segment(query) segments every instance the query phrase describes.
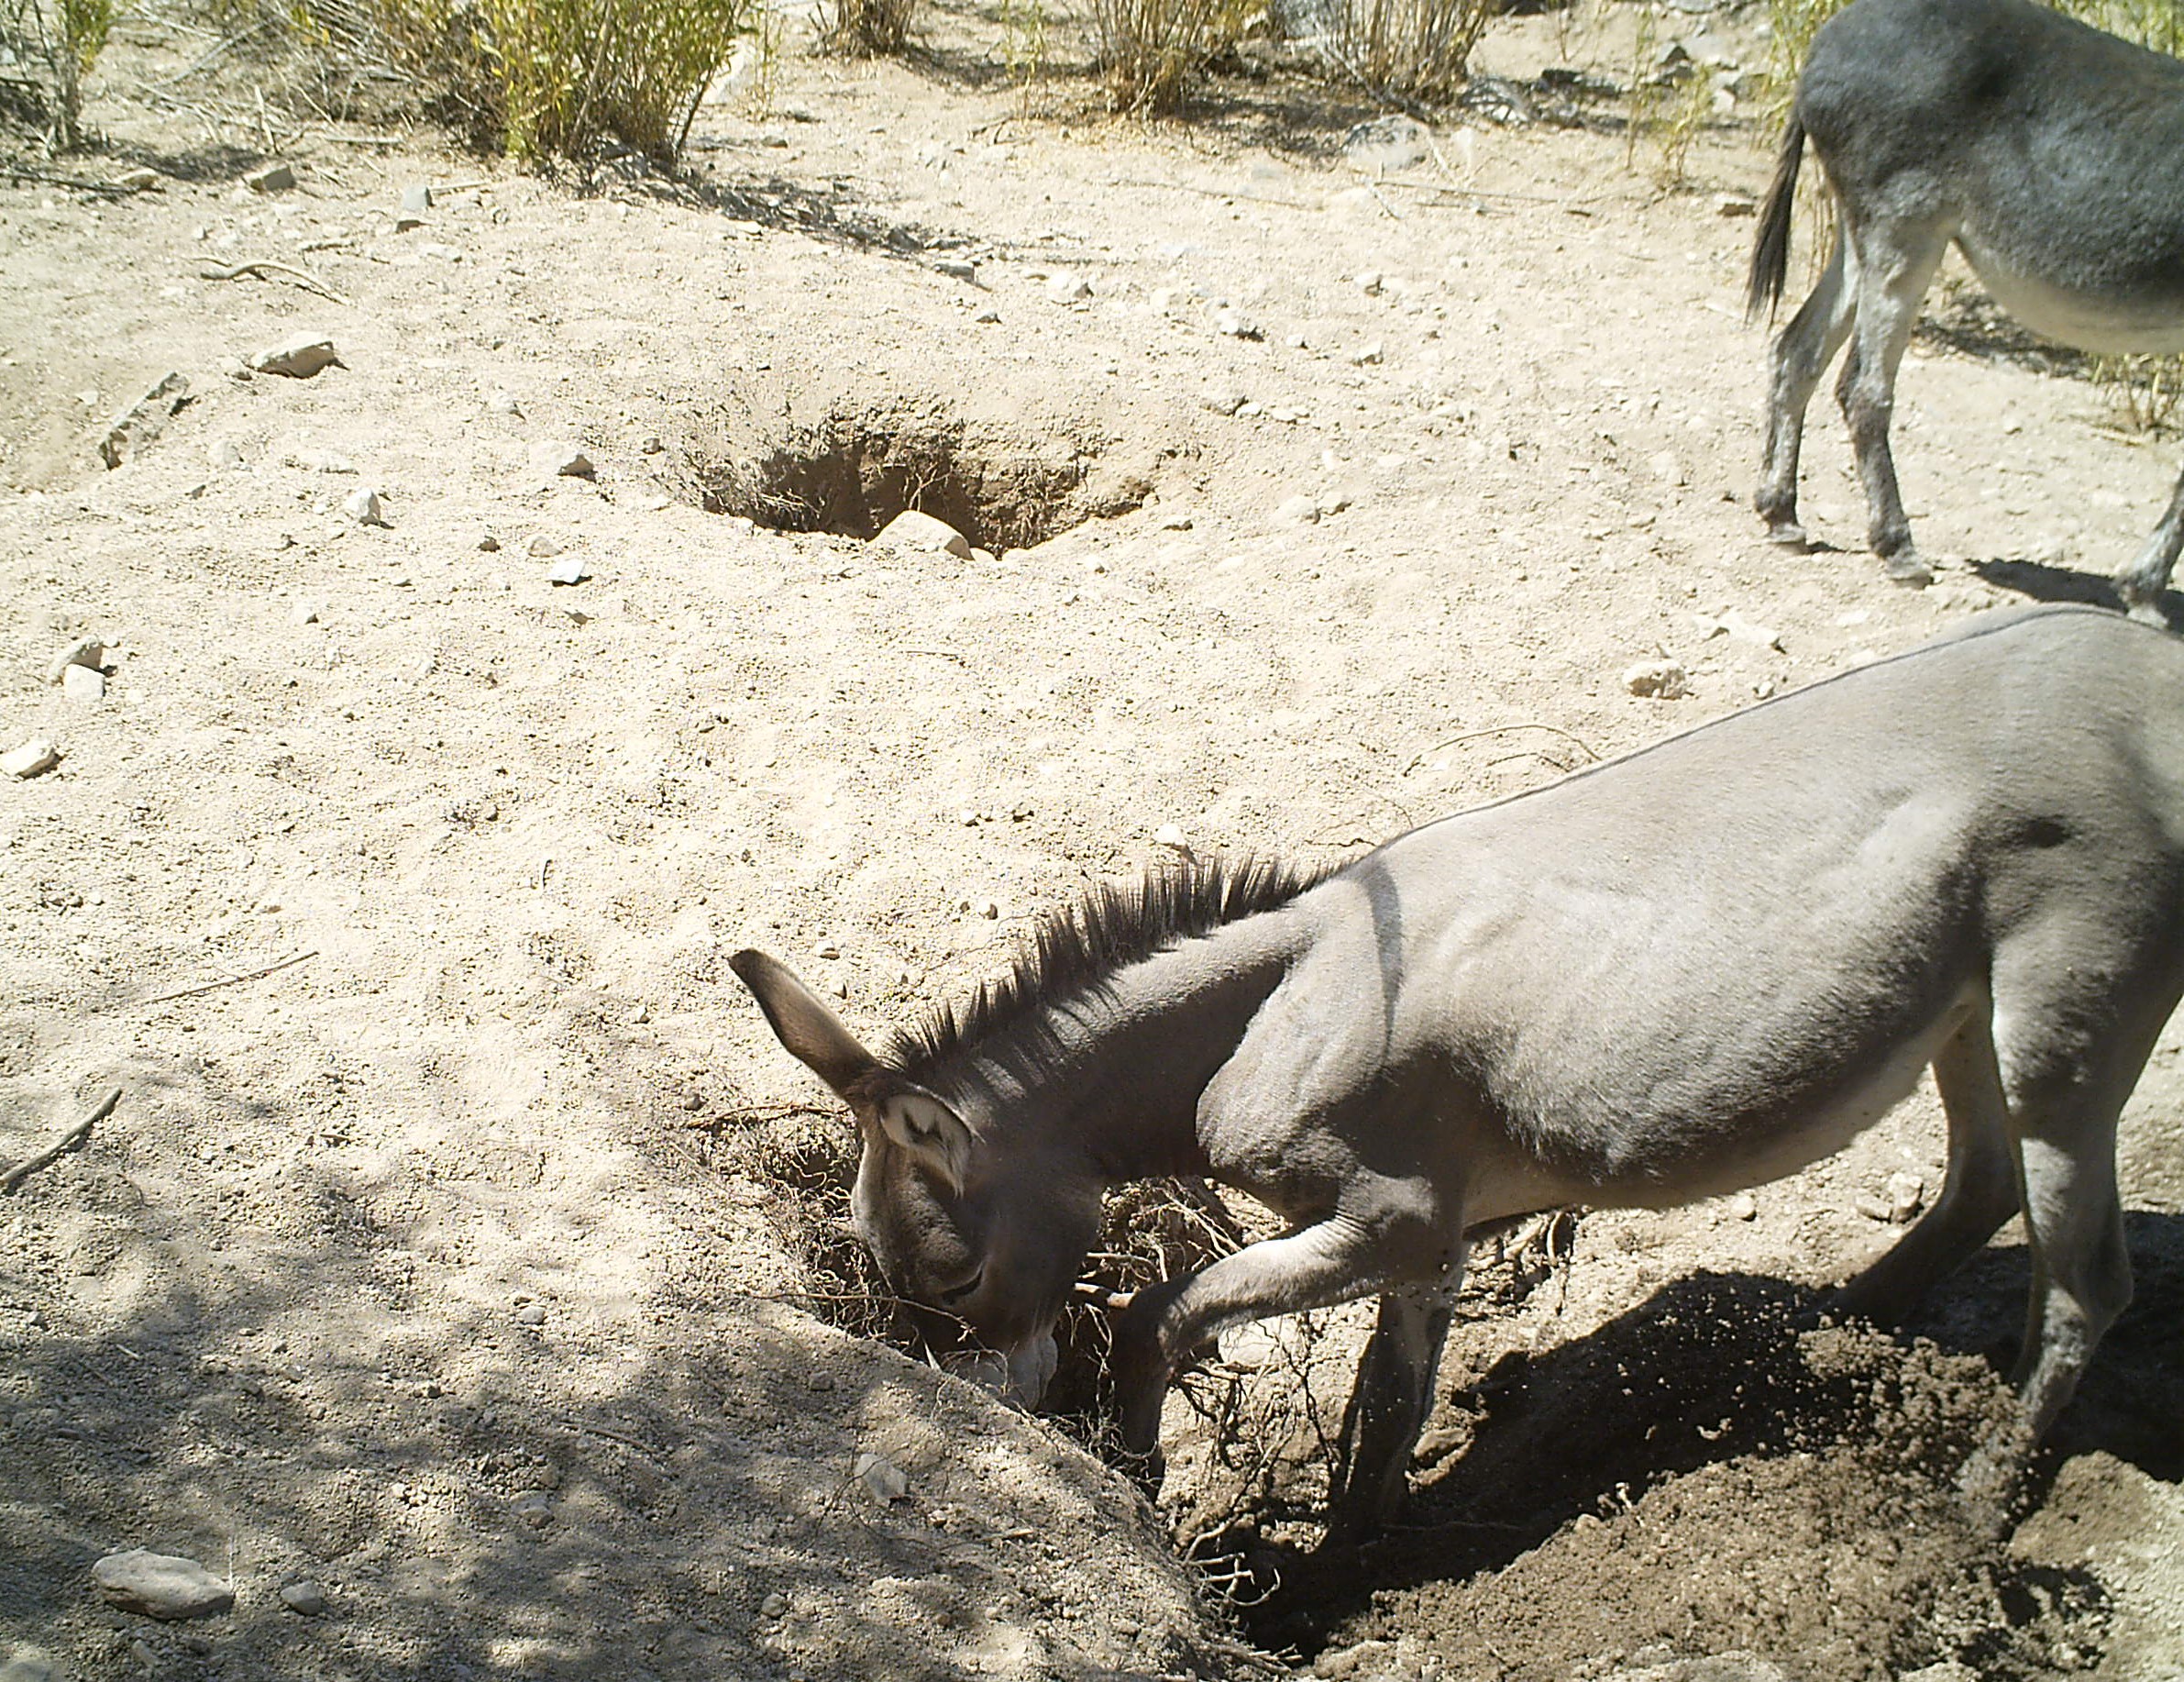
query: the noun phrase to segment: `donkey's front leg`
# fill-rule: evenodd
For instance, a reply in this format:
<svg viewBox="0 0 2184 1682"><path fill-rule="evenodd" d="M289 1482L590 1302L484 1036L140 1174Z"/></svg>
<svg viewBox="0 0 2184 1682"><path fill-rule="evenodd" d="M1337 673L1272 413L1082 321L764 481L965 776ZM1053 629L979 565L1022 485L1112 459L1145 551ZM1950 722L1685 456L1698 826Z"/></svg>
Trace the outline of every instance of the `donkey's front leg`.
<svg viewBox="0 0 2184 1682"><path fill-rule="evenodd" d="M1117 1327L1116 1380L1124 1444L1132 1453L1148 1454L1157 1446L1161 1408L1175 1365L1198 1344L1230 1326L1254 1319L1331 1305L1374 1292L1402 1273L1392 1267L1396 1249L1386 1223L1341 1213L1284 1236L1254 1244L1195 1273L1141 1292Z"/></svg>
<svg viewBox="0 0 2184 1682"><path fill-rule="evenodd" d="M1337 1544L1379 1528L1395 1517L1406 1495L1410 1457L1428 1414L1461 1271L1459 1267L1436 1285L1383 1294L1376 1328L1364 1352L1343 1422L1339 1457L1330 1477L1329 1537Z"/></svg>

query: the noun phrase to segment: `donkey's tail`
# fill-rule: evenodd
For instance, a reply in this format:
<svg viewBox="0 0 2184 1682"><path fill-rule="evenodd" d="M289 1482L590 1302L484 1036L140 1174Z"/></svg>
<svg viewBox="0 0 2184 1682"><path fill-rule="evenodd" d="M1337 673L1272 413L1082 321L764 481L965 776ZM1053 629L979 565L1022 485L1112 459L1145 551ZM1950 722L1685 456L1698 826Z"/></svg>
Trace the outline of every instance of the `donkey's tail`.
<svg viewBox="0 0 2184 1682"><path fill-rule="evenodd" d="M1758 223L1748 282L1747 323L1771 312L1779 301L1785 284L1794 200L1806 132L1800 117L1792 111L1782 137L1773 179Z"/></svg>

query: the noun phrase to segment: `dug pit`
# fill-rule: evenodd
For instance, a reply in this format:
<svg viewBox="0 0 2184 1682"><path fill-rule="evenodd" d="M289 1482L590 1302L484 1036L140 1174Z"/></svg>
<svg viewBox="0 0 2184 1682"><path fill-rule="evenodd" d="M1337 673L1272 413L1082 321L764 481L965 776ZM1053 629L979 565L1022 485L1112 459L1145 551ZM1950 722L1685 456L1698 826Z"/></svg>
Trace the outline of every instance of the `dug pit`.
<svg viewBox="0 0 2184 1682"><path fill-rule="evenodd" d="M697 422L684 450L697 497L710 512L742 515L768 529L870 538L904 510L914 509L945 521L976 546L997 553L1035 546L1091 518L1114 516L1140 506L1153 491L1148 466L1117 466L1104 438L1068 430L1045 438L1002 425L965 419L937 402L889 401L870 407L841 403L810 417L786 411L761 417L748 404L728 404Z"/></svg>

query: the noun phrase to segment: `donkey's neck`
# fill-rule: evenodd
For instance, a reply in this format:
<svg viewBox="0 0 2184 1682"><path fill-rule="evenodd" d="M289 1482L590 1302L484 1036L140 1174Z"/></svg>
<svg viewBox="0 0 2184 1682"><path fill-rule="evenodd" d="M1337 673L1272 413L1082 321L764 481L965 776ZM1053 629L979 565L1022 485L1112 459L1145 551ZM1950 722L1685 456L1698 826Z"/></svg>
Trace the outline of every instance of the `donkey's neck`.
<svg viewBox="0 0 2184 1682"><path fill-rule="evenodd" d="M1158 1175L1203 1173L1207 1161L1195 1127L1199 1097L1288 968L1304 941L1301 923L1286 906L1230 924L1115 971L1113 975L995 1032L967 1055L967 1073L993 1100L994 1122L1018 1143L1067 1148L1109 1184Z"/></svg>

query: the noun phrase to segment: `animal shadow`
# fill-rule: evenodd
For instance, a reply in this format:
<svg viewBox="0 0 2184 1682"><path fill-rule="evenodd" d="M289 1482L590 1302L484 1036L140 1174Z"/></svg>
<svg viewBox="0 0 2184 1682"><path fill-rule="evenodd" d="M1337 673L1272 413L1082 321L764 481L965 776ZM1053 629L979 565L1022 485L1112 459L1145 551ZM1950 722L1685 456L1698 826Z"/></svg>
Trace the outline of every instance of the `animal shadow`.
<svg viewBox="0 0 2184 1682"><path fill-rule="evenodd" d="M1970 570L1988 583L2037 602L2089 604L2121 613L2126 607L2111 577L2035 560L1998 558L1970 562ZM2173 627L2178 622L2178 597L2176 592L2164 590L2158 604L2165 622Z"/></svg>
<svg viewBox="0 0 2184 1682"><path fill-rule="evenodd" d="M1364 1610L1377 1592L1499 1572L1578 1519L1616 1515L1677 1477L1740 1458L1865 1451L1943 1489L2013 1404L2002 1387L2020 1329L2031 1269L2022 1244L1986 1250L1896 1332L1833 1322L1831 1291L1751 1274L1704 1272L1676 1281L1587 1336L1539 1351L1509 1350L1470 1383L1447 1384L1417 1469L1415 1495L1401 1522L1369 1544L1312 1552L1239 1537L1238 1545L1257 1581L1275 1586L1252 1620L1256 1638L1305 1646ZM2076 1399L2061 1418L2015 1499L2020 1514L2043 1499L2064 1458L2101 1449L2167 1482L2184 1477L2184 1215L2140 1212L2126 1217L2137 1289L2131 1307L2104 1339Z"/></svg>

